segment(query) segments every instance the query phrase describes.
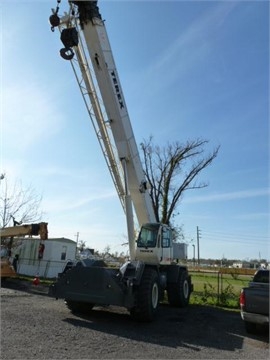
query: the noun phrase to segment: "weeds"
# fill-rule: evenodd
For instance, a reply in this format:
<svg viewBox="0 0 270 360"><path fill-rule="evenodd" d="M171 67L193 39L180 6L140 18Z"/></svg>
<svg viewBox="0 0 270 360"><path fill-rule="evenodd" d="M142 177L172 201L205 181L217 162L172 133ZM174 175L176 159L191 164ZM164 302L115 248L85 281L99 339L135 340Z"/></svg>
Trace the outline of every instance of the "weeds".
<svg viewBox="0 0 270 360"><path fill-rule="evenodd" d="M231 284L228 283L228 284L223 290L220 295L219 300L219 305L223 306L224 307L230 307L235 308L239 306L239 304L238 300L239 296L237 295L236 294L234 288Z"/></svg>
<svg viewBox="0 0 270 360"><path fill-rule="evenodd" d="M208 282L206 284L205 282L203 288L202 301L203 303L211 305L215 305L217 303L216 288L215 286Z"/></svg>
<svg viewBox="0 0 270 360"><path fill-rule="evenodd" d="M220 276L220 273L212 274L204 273L206 274L200 273L199 275L197 274L192 275L192 281L194 285L194 291L191 295L190 300L190 304L217 306L234 309L239 309L239 298L240 292L242 287L246 286L249 280L249 277L244 277L237 274L233 276L232 273L225 275Z"/></svg>

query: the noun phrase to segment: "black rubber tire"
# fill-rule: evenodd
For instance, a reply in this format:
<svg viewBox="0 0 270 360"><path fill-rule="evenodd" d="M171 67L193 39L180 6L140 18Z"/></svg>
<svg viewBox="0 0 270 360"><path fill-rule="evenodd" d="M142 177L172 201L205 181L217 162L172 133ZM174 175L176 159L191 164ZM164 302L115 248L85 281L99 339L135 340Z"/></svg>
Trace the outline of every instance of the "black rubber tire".
<svg viewBox="0 0 270 360"><path fill-rule="evenodd" d="M245 328L247 333L252 334L256 333L256 328L257 330L256 324L246 321L243 323L245 324Z"/></svg>
<svg viewBox="0 0 270 360"><path fill-rule="evenodd" d="M81 302L70 300L65 299L65 303L69 310L73 313L79 313L86 314L90 312L93 309L94 305L95 304L89 303Z"/></svg>
<svg viewBox="0 0 270 360"><path fill-rule="evenodd" d="M145 268L140 285L138 287L136 290L136 306L131 309L130 313L133 319L137 321L145 322L149 322L153 321L156 315L158 309L160 289L158 276L157 272L153 269L149 268Z"/></svg>
<svg viewBox="0 0 270 360"><path fill-rule="evenodd" d="M167 289L168 301L171 306L176 307L184 307L188 306L191 291L189 278L188 273L186 270L180 270L178 278L176 283L170 283L167 285Z"/></svg>

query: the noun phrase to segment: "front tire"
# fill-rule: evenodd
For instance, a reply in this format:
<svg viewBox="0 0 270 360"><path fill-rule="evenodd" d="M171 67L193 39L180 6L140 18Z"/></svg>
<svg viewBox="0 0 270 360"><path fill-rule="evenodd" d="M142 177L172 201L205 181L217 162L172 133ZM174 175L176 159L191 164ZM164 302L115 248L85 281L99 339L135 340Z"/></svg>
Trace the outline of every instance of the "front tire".
<svg viewBox="0 0 270 360"><path fill-rule="evenodd" d="M176 283L170 283L167 285L167 289L168 301L171 306L178 307L184 307L188 306L191 291L190 282L188 274L189 273L185 270L180 270L178 278Z"/></svg>
<svg viewBox="0 0 270 360"><path fill-rule="evenodd" d="M157 272L153 269L149 268L145 268L140 285L138 286L136 295L136 305L130 311L131 316L138 321L148 322L153 321L157 312L159 303L159 299L160 289L158 276Z"/></svg>

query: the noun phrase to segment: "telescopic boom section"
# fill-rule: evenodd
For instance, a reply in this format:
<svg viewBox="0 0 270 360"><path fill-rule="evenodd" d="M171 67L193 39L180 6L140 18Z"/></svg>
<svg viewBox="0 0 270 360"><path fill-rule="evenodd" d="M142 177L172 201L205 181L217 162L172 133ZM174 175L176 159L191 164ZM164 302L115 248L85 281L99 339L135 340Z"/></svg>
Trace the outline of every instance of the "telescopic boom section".
<svg viewBox="0 0 270 360"><path fill-rule="evenodd" d="M119 78L106 30L104 22L102 19L97 6L97 1L72 1L78 6L79 18L81 27L91 60L99 88L110 124L114 140L120 161L125 161L127 179L125 180L127 184L127 188L130 194L137 218L140 226L145 223L156 221L150 196L146 188L146 184L144 172L142 167L136 142L134 136Z"/></svg>
<svg viewBox="0 0 270 360"><path fill-rule="evenodd" d="M52 32L55 27L59 27L64 48L60 50L61 57L70 61L95 131L121 203L126 214L130 254L132 260L135 255L135 238L133 212L134 208L140 228L144 223L156 223L156 220L142 165L140 160L138 148L135 140L123 93L106 30L97 5L97 1L69 1L70 11L60 18L58 16L59 6L54 11L50 18ZM76 72L78 67L80 71Z"/></svg>

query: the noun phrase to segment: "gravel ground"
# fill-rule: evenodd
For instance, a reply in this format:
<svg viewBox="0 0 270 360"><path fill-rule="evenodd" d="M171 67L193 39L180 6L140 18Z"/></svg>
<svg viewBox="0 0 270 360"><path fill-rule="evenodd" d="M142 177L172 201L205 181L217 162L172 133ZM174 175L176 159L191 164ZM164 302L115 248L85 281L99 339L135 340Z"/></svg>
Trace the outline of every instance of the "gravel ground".
<svg viewBox="0 0 270 360"><path fill-rule="evenodd" d="M1 359L261 359L269 359L269 332L262 329L255 335L247 335L245 331L239 312L222 310L216 308L201 306L190 306L184 309L174 309L163 304L160 308L158 319L154 323L144 324L133 322L125 309L115 307L101 308L95 308L90 315L76 316L69 312L62 300L56 300L47 296L48 288L40 285L34 286L30 283L11 279L1 286Z"/></svg>

